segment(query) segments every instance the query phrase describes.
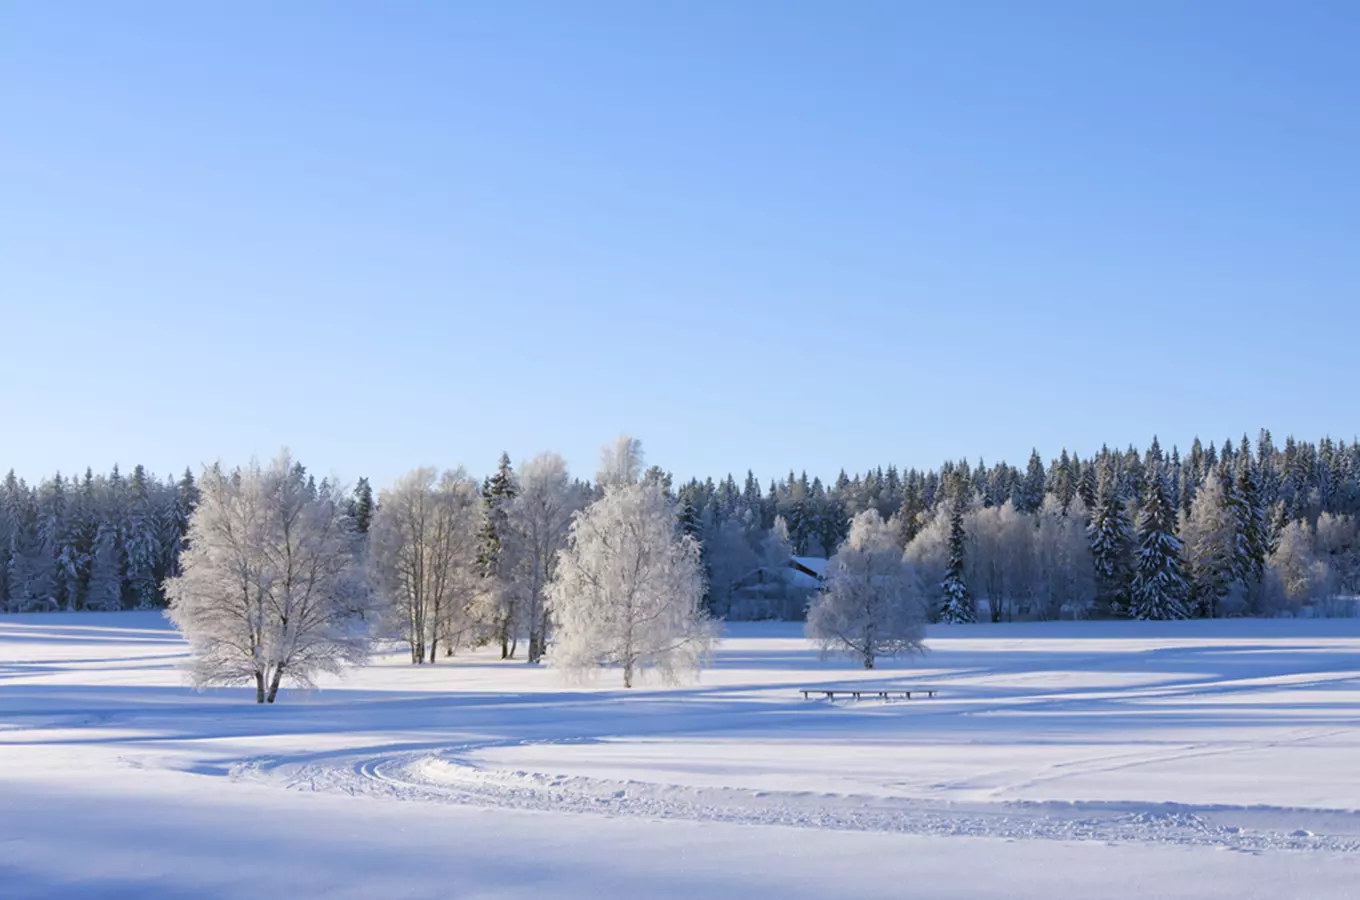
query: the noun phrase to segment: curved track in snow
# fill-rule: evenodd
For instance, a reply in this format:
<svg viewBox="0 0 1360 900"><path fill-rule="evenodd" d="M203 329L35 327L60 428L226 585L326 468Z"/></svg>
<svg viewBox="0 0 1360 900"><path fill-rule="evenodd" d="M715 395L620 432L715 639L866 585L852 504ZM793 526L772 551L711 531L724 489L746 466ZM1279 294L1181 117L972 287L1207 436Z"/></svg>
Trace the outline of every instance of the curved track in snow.
<svg viewBox="0 0 1360 900"><path fill-rule="evenodd" d="M1275 850L1360 853L1360 813L1342 810L1108 802L947 803L915 799L806 792L764 791L728 787L710 788L482 768L472 760L478 751L525 741L458 745L442 749L331 756L311 761L258 759L233 766L232 777L265 782L296 790L335 792L400 800L615 816L927 835L977 836L1016 840L1135 842L1212 847L1250 853Z"/></svg>

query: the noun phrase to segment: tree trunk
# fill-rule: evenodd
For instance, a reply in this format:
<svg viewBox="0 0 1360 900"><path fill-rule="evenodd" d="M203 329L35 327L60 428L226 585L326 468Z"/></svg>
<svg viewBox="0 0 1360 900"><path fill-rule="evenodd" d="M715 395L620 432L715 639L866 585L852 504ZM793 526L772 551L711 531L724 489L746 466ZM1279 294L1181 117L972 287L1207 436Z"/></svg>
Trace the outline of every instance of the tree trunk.
<svg viewBox="0 0 1360 900"><path fill-rule="evenodd" d="M626 689L630 689L633 685L633 661L630 659L624 662L624 685Z"/></svg>
<svg viewBox="0 0 1360 900"><path fill-rule="evenodd" d="M266 699L266 702L272 704L275 700L280 684L282 672L284 667L280 664L275 668Z"/></svg>
<svg viewBox="0 0 1360 900"><path fill-rule="evenodd" d="M864 669L874 669L875 660L874 653L865 651L863 662Z"/></svg>
<svg viewBox="0 0 1360 900"><path fill-rule="evenodd" d="M438 639L436 635L432 640L429 646L428 662L432 665L436 663Z"/></svg>
<svg viewBox="0 0 1360 900"><path fill-rule="evenodd" d="M255 674L256 686L257 690L256 697L256 701L259 705L265 703L265 683L263 671L256 670Z"/></svg>

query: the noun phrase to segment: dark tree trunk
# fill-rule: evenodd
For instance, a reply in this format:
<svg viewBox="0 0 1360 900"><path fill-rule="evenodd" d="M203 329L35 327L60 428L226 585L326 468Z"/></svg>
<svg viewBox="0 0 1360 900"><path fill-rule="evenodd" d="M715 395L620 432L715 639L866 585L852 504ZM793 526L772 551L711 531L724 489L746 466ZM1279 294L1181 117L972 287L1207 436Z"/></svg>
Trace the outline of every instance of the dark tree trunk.
<svg viewBox="0 0 1360 900"><path fill-rule="evenodd" d="M280 684L283 666L279 665L275 668L266 699L266 702L272 704L275 700Z"/></svg>
<svg viewBox="0 0 1360 900"><path fill-rule="evenodd" d="M256 697L256 701L259 705L265 703L266 696L265 691L265 686L264 673L257 670L255 674L256 686L257 690Z"/></svg>

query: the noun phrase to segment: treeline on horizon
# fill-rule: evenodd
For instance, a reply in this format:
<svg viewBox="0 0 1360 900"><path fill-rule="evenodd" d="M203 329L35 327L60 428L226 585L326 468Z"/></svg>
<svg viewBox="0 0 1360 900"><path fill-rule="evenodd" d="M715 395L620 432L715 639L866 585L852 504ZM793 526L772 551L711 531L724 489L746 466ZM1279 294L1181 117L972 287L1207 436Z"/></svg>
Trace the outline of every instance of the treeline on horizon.
<svg viewBox="0 0 1360 900"><path fill-rule="evenodd" d="M738 601L750 571L782 565L788 555L831 556L847 535L852 517L871 509L891 524L921 581L933 618L949 620L1122 616L1161 618L1278 613L1341 595L1360 595L1360 442L1285 440L1281 446L1265 430L1256 438L1164 450L1154 438L1148 448L1102 451L1083 460L1065 450L1047 462L1035 451L1023 466L956 461L931 470L879 468L826 482L795 473L763 483L753 474L677 484L658 466L646 472L676 498L681 528L701 541L712 611L737 618L762 614ZM163 580L176 573L198 491L194 473L160 479L138 465L125 475L116 466L107 474L55 475L31 486L10 472L0 486L0 611L156 609L164 607ZM359 479L347 511L354 530L364 534L378 502L367 480ZM1147 579L1158 580L1159 606L1139 605ZM963 596L947 596L946 583Z"/></svg>

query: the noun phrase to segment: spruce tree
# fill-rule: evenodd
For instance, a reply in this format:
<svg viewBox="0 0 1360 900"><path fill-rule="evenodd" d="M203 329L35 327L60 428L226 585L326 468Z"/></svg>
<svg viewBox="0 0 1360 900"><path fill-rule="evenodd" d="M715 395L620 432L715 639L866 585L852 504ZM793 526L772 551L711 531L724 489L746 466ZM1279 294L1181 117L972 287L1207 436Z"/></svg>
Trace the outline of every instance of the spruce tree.
<svg viewBox="0 0 1360 900"><path fill-rule="evenodd" d="M496 582L503 578L503 541L508 529L506 506L516 495L514 475L508 453L502 452L496 474L484 480L482 494L484 509L483 523L479 535L479 544L476 562L478 572L490 585L494 594L500 593L500 586ZM501 603L496 610L496 621L492 623L496 640L500 643L502 659L513 657L516 636L512 633L515 625L513 607Z"/></svg>
<svg viewBox="0 0 1360 900"><path fill-rule="evenodd" d="M1249 448L1244 436L1243 450L1237 454L1232 501L1238 536L1234 550L1234 571L1248 590L1260 585L1264 577L1266 561L1272 549L1269 538L1270 527Z"/></svg>
<svg viewBox="0 0 1360 900"><path fill-rule="evenodd" d="M360 477L354 490L354 497L351 507L351 518L358 533L367 535L375 509L373 494L369 481L366 477Z"/></svg>
<svg viewBox="0 0 1360 900"><path fill-rule="evenodd" d="M157 559L161 555L156 512L151 494L152 486L150 477L143 466L137 464L128 482L129 506L125 547L127 553L126 586L131 592L130 601L139 609L151 609L162 605L161 588L156 576Z"/></svg>
<svg viewBox="0 0 1360 900"><path fill-rule="evenodd" d="M1094 460L1080 461L1074 457L1074 466L1078 469L1077 486L1077 494L1088 510L1094 510L1096 506L1097 492L1097 480Z"/></svg>
<svg viewBox="0 0 1360 900"><path fill-rule="evenodd" d="M899 544L904 548L914 539L921 529L927 508L924 497L920 475L913 469L909 474L904 486L903 501L896 515L896 523L898 527Z"/></svg>
<svg viewBox="0 0 1360 900"><path fill-rule="evenodd" d="M1066 512L1077 492L1077 477L1073 471L1072 463L1066 448L1063 448L1059 458L1054 464L1046 482L1047 491L1052 494L1059 500L1062 511Z"/></svg>
<svg viewBox="0 0 1360 900"><path fill-rule="evenodd" d="M966 536L964 526L964 504L962 500L963 492L960 484L956 488L951 512L947 567L941 586L943 597L939 620L949 623L967 623L975 621L974 605L965 577Z"/></svg>
<svg viewBox="0 0 1360 900"><path fill-rule="evenodd" d="M1020 484L1018 493L1020 502L1015 505L1018 510L1027 514L1032 514L1037 511L1042 504L1045 493L1046 477L1045 469L1038 451L1033 449L1029 460L1026 472Z"/></svg>
<svg viewBox="0 0 1360 900"><path fill-rule="evenodd" d="M1138 531L1138 554L1131 588L1130 613L1132 618L1158 620L1187 618L1188 585L1185 577L1181 554L1181 544L1175 533L1176 510L1168 497L1168 476L1158 465L1148 470L1144 502L1141 510Z"/></svg>
<svg viewBox="0 0 1360 900"><path fill-rule="evenodd" d="M697 511L689 491L682 489L677 511L677 519L679 528L682 534L692 538L702 546L702 530Z"/></svg>
<svg viewBox="0 0 1360 900"><path fill-rule="evenodd" d="M1098 603L1110 614L1121 614L1128 600L1129 587L1132 580L1131 532L1126 505L1119 486L1120 480L1112 462L1107 462L1103 471L1088 531L1096 575Z"/></svg>
<svg viewBox="0 0 1360 900"><path fill-rule="evenodd" d="M499 461L497 472L484 481L482 492L485 514L480 536L477 566L482 577L496 577L501 574L499 566L506 518L504 504L515 496L514 474L508 453L503 452Z"/></svg>

